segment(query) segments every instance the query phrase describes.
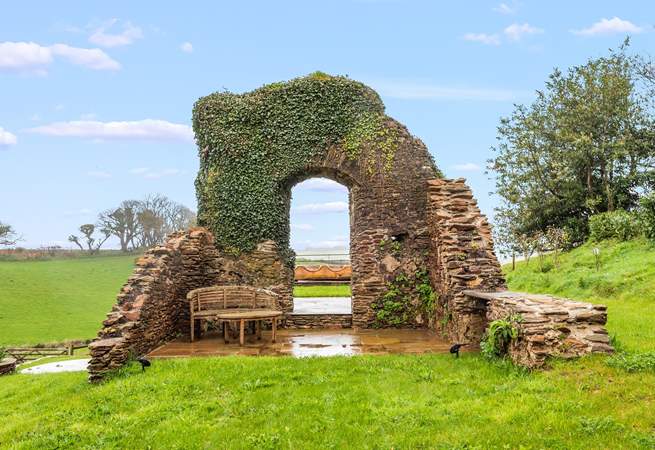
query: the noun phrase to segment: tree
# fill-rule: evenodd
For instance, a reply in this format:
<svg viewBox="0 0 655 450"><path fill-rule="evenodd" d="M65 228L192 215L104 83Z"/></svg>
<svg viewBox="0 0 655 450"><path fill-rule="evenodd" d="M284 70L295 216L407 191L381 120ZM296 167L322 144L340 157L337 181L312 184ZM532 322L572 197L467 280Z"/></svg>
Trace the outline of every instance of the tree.
<svg viewBox="0 0 655 450"><path fill-rule="evenodd" d="M515 226L514 236L533 235L537 232L545 232L549 226L566 229L573 241L578 242L587 237L587 220L591 215L620 208L628 209L638 205L639 192L655 186L655 139L649 99L635 85L636 73L634 59L626 55L627 41L620 50L571 68L566 73L556 70L551 74L544 91L537 91L537 99L529 106L517 105L509 117L502 118L498 131L498 145L494 147L495 157L489 161L488 167L496 176L496 192L503 200L497 213Z"/></svg>
<svg viewBox="0 0 655 450"><path fill-rule="evenodd" d="M127 251L131 248L141 248L154 246L162 243L167 235L175 231L189 228L195 224L196 216L189 208L173 201L162 195L148 195L144 200L130 200L122 202L117 208L106 210L99 215L98 226L107 231L119 240L122 251Z"/></svg>
<svg viewBox="0 0 655 450"><path fill-rule="evenodd" d="M141 224L138 216L141 209L141 202L134 200L128 200L122 202L118 208L112 209L102 212L99 216L99 226L104 229L108 230L110 234L118 238L122 251L127 252L131 248L137 247L135 241L141 231Z"/></svg>
<svg viewBox="0 0 655 450"><path fill-rule="evenodd" d="M87 248L85 249L82 243L82 239L75 235L69 236L68 240L73 243L74 243L83 251L87 251L91 254L97 253L101 247L108 239L111 235L110 231L104 228L100 230L102 236L98 238L92 237L97 227L93 224L82 224L79 229L83 236L84 243Z"/></svg>
<svg viewBox="0 0 655 450"><path fill-rule="evenodd" d="M0 222L0 246L7 246L7 247L15 245L21 238L17 234L11 225Z"/></svg>
<svg viewBox="0 0 655 450"><path fill-rule="evenodd" d="M141 234L139 238L142 247L148 247L161 244L167 235L175 231L186 229L195 224L195 214L188 208L167 198L168 197L158 194L147 196L140 204L141 208L138 214L138 220L141 226Z"/></svg>

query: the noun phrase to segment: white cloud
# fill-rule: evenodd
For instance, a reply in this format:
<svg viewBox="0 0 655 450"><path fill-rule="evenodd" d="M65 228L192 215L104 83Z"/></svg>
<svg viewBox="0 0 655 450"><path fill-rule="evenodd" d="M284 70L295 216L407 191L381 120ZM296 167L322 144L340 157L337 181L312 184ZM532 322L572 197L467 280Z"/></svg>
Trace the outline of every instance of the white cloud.
<svg viewBox="0 0 655 450"><path fill-rule="evenodd" d="M347 192L347 188L343 185L337 182L330 179L324 178L312 178L300 183L295 186L296 189L308 190L317 191L334 191Z"/></svg>
<svg viewBox="0 0 655 450"><path fill-rule="evenodd" d="M153 170L149 168L145 167L137 168L129 170L131 174L141 176L146 179L157 179L165 177L170 176L178 175L184 173L181 170L172 168L160 170Z"/></svg>
<svg viewBox="0 0 655 450"><path fill-rule="evenodd" d="M110 57L103 51L97 48L89 49L74 47L64 44L54 44L51 48L53 55L63 57L73 64L83 66L95 70L119 70L122 66Z"/></svg>
<svg viewBox="0 0 655 450"><path fill-rule="evenodd" d="M74 47L64 44L56 44L49 46L43 46L33 42L0 42L0 71L25 72L40 75L47 75L47 67L52 64L56 57L62 58L73 64L96 70L119 70L122 66L103 51L96 48L90 49Z"/></svg>
<svg viewBox="0 0 655 450"><path fill-rule="evenodd" d="M135 26L129 22L124 23L122 26L122 31L114 34L108 32L112 27L118 23L118 19L111 19L96 29L89 38L89 42L106 48L110 48L129 45L135 41L143 37L143 33L140 27Z"/></svg>
<svg viewBox="0 0 655 450"><path fill-rule="evenodd" d="M478 42L482 43L486 45L494 45L496 46L501 44L500 37L496 34L474 33L468 33L463 36L463 40L474 42Z"/></svg>
<svg viewBox="0 0 655 450"><path fill-rule="evenodd" d="M108 140L144 140L167 141L180 141L193 142L194 137L191 127L162 120L145 119L138 121L115 121L111 122L89 121L80 121L58 122L28 129L29 132L50 136L65 137L75 137Z"/></svg>
<svg viewBox="0 0 655 450"><path fill-rule="evenodd" d="M520 24L515 23L510 25L503 30L503 33L507 36L510 41L519 41L526 35L540 34L544 32L544 30L530 25L528 23Z"/></svg>
<svg viewBox="0 0 655 450"><path fill-rule="evenodd" d="M54 110L57 111L63 111L65 109L65 105L61 104L57 104L56 106L55 104Z"/></svg>
<svg viewBox="0 0 655 450"><path fill-rule="evenodd" d="M348 202L335 201L337 202L316 203L301 205L294 208L295 211L303 213L317 214L320 213L339 213L348 212Z"/></svg>
<svg viewBox="0 0 655 450"><path fill-rule="evenodd" d="M578 30L572 30L572 33L579 35L586 36L604 35L622 33L630 33L637 34L643 32L643 28L638 26L627 20L619 19L621 18L615 16L611 19L602 18L601 20L591 25L590 27Z"/></svg>
<svg viewBox="0 0 655 450"><path fill-rule="evenodd" d="M40 121L41 119L40 115L35 113L36 114L33 114L30 118L31 121Z"/></svg>
<svg viewBox="0 0 655 450"><path fill-rule="evenodd" d="M369 82L373 87L384 96L395 98L410 100L462 100L491 101L513 101L520 97L524 97L531 94L526 92L508 90L506 89L495 89L460 87L453 87L422 83L408 81L404 82L388 81L381 81L377 82Z"/></svg>
<svg viewBox="0 0 655 450"><path fill-rule="evenodd" d="M292 229L300 230L305 231L310 231L314 229L313 225L309 224L299 223L300 224L292 223L291 226Z"/></svg>
<svg viewBox="0 0 655 450"><path fill-rule="evenodd" d="M511 15L516 13L518 8L514 5L510 6L506 3L500 3L499 5L493 8L492 7L493 11L495 11L505 15Z"/></svg>
<svg viewBox="0 0 655 450"><path fill-rule="evenodd" d="M11 71L37 71L42 70L44 66L51 64L53 60L53 56L51 50L33 42L0 42L0 70Z"/></svg>
<svg viewBox="0 0 655 450"><path fill-rule="evenodd" d="M188 53L192 53L193 51L193 47L192 43L188 42L185 42L180 45L180 49L184 52Z"/></svg>
<svg viewBox="0 0 655 450"><path fill-rule="evenodd" d="M173 176L176 175L183 173L178 169L174 169L170 168L172 169L165 169L158 171L150 171L143 174L143 177L147 179L157 179L169 176Z"/></svg>
<svg viewBox="0 0 655 450"><path fill-rule="evenodd" d="M17 136L12 133L0 127L0 149L9 147L10 146L15 145L17 142Z"/></svg>
<svg viewBox="0 0 655 450"><path fill-rule="evenodd" d="M453 167L455 170L473 172L481 170L480 166L476 164L471 162L469 162L465 163L455 164Z"/></svg>
<svg viewBox="0 0 655 450"><path fill-rule="evenodd" d="M111 173L104 171L89 171L88 170L87 175L93 178L103 179L107 179L112 177Z"/></svg>
<svg viewBox="0 0 655 450"><path fill-rule="evenodd" d="M80 117L81 120L93 120L97 118L97 115L94 113L84 113L86 114L81 114Z"/></svg>

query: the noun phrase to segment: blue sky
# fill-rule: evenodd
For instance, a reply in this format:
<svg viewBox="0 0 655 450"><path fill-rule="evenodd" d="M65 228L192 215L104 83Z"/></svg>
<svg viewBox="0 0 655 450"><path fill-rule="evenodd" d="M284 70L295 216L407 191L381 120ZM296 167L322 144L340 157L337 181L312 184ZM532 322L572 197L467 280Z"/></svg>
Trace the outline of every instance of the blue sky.
<svg viewBox="0 0 655 450"><path fill-rule="evenodd" d="M452 2L383 0L342 0L326 2L277 1L199 2L5 2L0 21L0 221L11 223L24 237L23 245L32 247L65 242L81 223L94 222L97 213L125 200L160 192L195 209L194 179L198 161L189 123L193 101L216 90L247 91L266 83L293 78L317 70L350 76L376 88L385 102L388 114L406 124L412 133L424 141L448 177L467 177L484 212L490 214L498 200L488 194L494 187L483 170L500 116L510 114L513 102L528 103L554 67L566 68L618 46L626 35L632 36L632 50L642 52L655 48L655 7L651 1ZM347 192L321 181L294 188L293 247L345 247L348 233Z"/></svg>

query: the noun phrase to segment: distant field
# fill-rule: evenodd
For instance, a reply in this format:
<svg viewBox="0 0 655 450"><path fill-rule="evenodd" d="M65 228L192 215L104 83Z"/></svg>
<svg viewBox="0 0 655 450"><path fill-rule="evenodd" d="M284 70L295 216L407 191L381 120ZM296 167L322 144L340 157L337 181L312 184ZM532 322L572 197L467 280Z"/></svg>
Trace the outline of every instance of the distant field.
<svg viewBox="0 0 655 450"><path fill-rule="evenodd" d="M69 259L57 259L45 261L0 261L0 345L16 345L55 342L71 339L85 339L94 337L101 325L102 320L111 307L120 288L132 271L135 255L127 256L104 256Z"/></svg>
<svg viewBox="0 0 655 450"><path fill-rule="evenodd" d="M332 285L310 286L300 286L298 285L294 286L294 297L347 297L351 296L350 284L344 284L342 285Z"/></svg>

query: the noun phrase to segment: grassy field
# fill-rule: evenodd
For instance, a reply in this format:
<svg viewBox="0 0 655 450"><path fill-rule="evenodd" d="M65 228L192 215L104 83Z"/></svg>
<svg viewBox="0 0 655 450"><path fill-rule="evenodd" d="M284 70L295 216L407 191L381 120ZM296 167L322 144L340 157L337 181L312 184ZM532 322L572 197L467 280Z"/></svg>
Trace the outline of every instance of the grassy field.
<svg viewBox="0 0 655 450"><path fill-rule="evenodd" d="M450 449L529 448L589 449L655 448L655 265L654 248L646 241L600 244L602 267L597 273L590 244L563 255L557 268L549 256L541 266L536 258L507 274L510 289L543 292L608 304L610 321L608 327L626 353L611 357L596 356L568 362L553 360L550 370L528 372L504 362L490 362L476 354L466 353L459 360L446 355L391 355L295 359L287 357L238 357L156 360L146 374L133 364L100 385L88 385L84 373L33 376L17 375L0 378L0 447L21 448L438 448Z"/></svg>
<svg viewBox="0 0 655 450"><path fill-rule="evenodd" d="M344 284L342 285L332 285L310 286L294 285L294 297L347 297L351 296L350 284Z"/></svg>
<svg viewBox="0 0 655 450"><path fill-rule="evenodd" d="M0 345L14 345L56 342L71 339L87 339L95 336L106 314L111 307L120 288L131 272L135 256L107 256L41 261L0 261Z"/></svg>
<svg viewBox="0 0 655 450"><path fill-rule="evenodd" d="M554 264L552 255L546 256L542 270L537 257L533 257L528 264L522 262L517 264L517 270L512 272L507 264L505 268L509 289L537 293L549 293L574 299L606 304L608 308L608 331L617 338L619 345L630 351L655 351L655 246L644 239L627 242L617 243L611 241L593 244L589 243L562 255L558 267ZM594 247L600 248L601 268L596 272L595 258L592 251Z"/></svg>
<svg viewBox="0 0 655 450"><path fill-rule="evenodd" d="M0 445L12 448L183 448L437 448L460 449L519 448L652 448L655 444L655 372L631 373L608 367L602 358L590 358L574 363L557 363L552 370L531 374L502 363L489 363L470 353L457 360L447 355L423 355L310 358L235 357L158 360L144 374L134 365L100 386L87 385L84 373L33 376L19 375L0 378Z"/></svg>

